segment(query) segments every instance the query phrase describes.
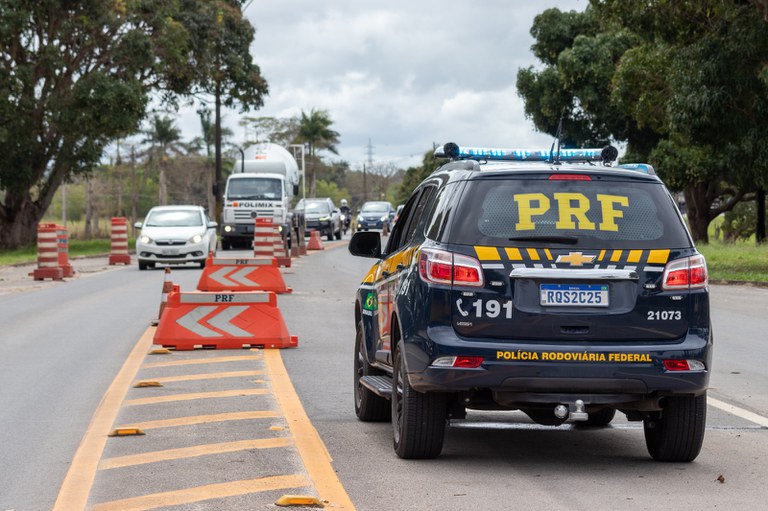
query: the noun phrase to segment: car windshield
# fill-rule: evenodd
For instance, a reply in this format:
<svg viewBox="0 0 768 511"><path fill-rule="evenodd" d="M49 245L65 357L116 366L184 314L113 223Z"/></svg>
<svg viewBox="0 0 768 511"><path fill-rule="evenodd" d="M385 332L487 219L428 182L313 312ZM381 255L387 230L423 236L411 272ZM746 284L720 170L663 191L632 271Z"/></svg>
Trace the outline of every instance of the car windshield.
<svg viewBox="0 0 768 511"><path fill-rule="evenodd" d="M371 212L369 213L380 212L387 212L389 208L386 203L367 203L363 205L361 212L367 212L365 213Z"/></svg>
<svg viewBox="0 0 768 511"><path fill-rule="evenodd" d="M305 202L305 211L308 213L314 213L321 214L326 213L326 214L330 212L330 208L327 202Z"/></svg>
<svg viewBox="0 0 768 511"><path fill-rule="evenodd" d="M671 199L661 184L648 182L610 181L479 179L471 181L451 229L451 241L463 244L499 246L547 246L563 245L581 248L631 248L682 247L691 245Z"/></svg>
<svg viewBox="0 0 768 511"><path fill-rule="evenodd" d="M230 200L258 200L277 199L281 198L281 181L277 179L263 178L255 178L244 178L230 179L227 191L227 198Z"/></svg>
<svg viewBox="0 0 768 511"><path fill-rule="evenodd" d="M194 227L203 225L202 218L198 211L190 210L165 210L161 211L151 211L146 220L145 226L154 227Z"/></svg>

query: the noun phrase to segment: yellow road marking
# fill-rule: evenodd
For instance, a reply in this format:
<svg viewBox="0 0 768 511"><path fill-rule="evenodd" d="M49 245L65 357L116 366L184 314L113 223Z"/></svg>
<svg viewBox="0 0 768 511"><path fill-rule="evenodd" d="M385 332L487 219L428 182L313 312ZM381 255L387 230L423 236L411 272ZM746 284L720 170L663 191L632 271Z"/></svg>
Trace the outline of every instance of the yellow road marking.
<svg viewBox="0 0 768 511"><path fill-rule="evenodd" d="M266 389L233 389L233 390L206 392L159 396L144 398L139 398L125 401L123 406L132 406L154 404L201 399L232 397L255 395L264 395L269 393Z"/></svg>
<svg viewBox="0 0 768 511"><path fill-rule="evenodd" d="M272 411L251 411L249 412L238 412L195 416L191 416L160 420L150 421L120 426L121 429L126 428L139 428L143 430L192 425L209 423L268 418L275 418L280 416Z"/></svg>
<svg viewBox="0 0 768 511"><path fill-rule="evenodd" d="M171 460L174 460L253 449L260 449L292 446L291 438L266 438L264 439L254 439L232 442L201 445L190 447L150 452L134 455L129 455L104 459L99 465L99 470L105 470Z"/></svg>
<svg viewBox="0 0 768 511"><path fill-rule="evenodd" d="M303 408L285 368L279 350L265 350L264 357L266 368L272 382L275 396L288 424L304 465L321 500L329 502L328 507L336 509L351 510L355 508L333 469L331 457L322 441Z"/></svg>
<svg viewBox="0 0 768 511"><path fill-rule="evenodd" d="M75 454L53 507L53 511L68 511L85 509L89 494L104 447L123 400L143 361L146 353L153 343L155 327L149 327L134 347L120 371L111 384L97 409Z"/></svg>
<svg viewBox="0 0 768 511"><path fill-rule="evenodd" d="M239 377L244 377L257 376L263 374L263 371L231 371L233 372L210 373L184 375L164 377L154 378L151 380L161 383L165 383L202 380Z"/></svg>
<svg viewBox="0 0 768 511"><path fill-rule="evenodd" d="M146 368L169 367L178 366L204 364L221 363L237 361L246 361L261 360L263 359L262 355L257 355L229 356L224 357L206 358L200 359L159 362L146 364L142 367Z"/></svg>
<svg viewBox="0 0 768 511"><path fill-rule="evenodd" d="M92 511L143 511L153 509L194 503L207 500L224 498L261 492L309 486L309 481L302 475L295 474L291 475L276 476L208 485L181 490L142 496L98 504L92 507Z"/></svg>

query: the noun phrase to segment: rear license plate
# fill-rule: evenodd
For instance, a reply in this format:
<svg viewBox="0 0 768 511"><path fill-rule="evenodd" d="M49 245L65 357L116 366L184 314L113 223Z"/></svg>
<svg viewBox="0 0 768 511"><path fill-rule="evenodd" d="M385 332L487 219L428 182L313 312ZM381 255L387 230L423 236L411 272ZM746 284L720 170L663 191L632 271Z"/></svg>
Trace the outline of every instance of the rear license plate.
<svg viewBox="0 0 768 511"><path fill-rule="evenodd" d="M580 284L540 284L540 305L545 306L568 306L609 307L609 300L608 285Z"/></svg>

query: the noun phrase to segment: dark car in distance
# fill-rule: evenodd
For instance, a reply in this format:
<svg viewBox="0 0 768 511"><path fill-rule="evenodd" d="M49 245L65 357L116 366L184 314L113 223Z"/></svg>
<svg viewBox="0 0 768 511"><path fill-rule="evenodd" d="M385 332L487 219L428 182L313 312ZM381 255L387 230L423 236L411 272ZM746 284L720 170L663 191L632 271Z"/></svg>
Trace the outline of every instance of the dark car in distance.
<svg viewBox="0 0 768 511"><path fill-rule="evenodd" d="M358 213L357 220L357 230L367 231L373 229L388 232L395 214L395 211L391 203L387 201L369 201L364 203Z"/></svg>
<svg viewBox="0 0 768 511"><path fill-rule="evenodd" d="M340 211L330 198L307 198L299 200L296 209L304 212L306 227L306 236L313 230L319 231L322 235L326 236L328 241L332 241L333 239L340 240L342 236L342 229L340 215Z"/></svg>

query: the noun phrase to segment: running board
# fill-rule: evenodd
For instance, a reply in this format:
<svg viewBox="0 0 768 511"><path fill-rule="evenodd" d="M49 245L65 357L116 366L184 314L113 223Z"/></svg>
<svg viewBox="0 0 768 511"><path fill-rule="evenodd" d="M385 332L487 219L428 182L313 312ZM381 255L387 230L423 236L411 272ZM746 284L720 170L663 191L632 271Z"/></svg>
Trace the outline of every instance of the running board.
<svg viewBox="0 0 768 511"><path fill-rule="evenodd" d="M392 387L392 377L385 375L379 375L375 376L362 376L359 383L377 395L387 399L391 399Z"/></svg>

